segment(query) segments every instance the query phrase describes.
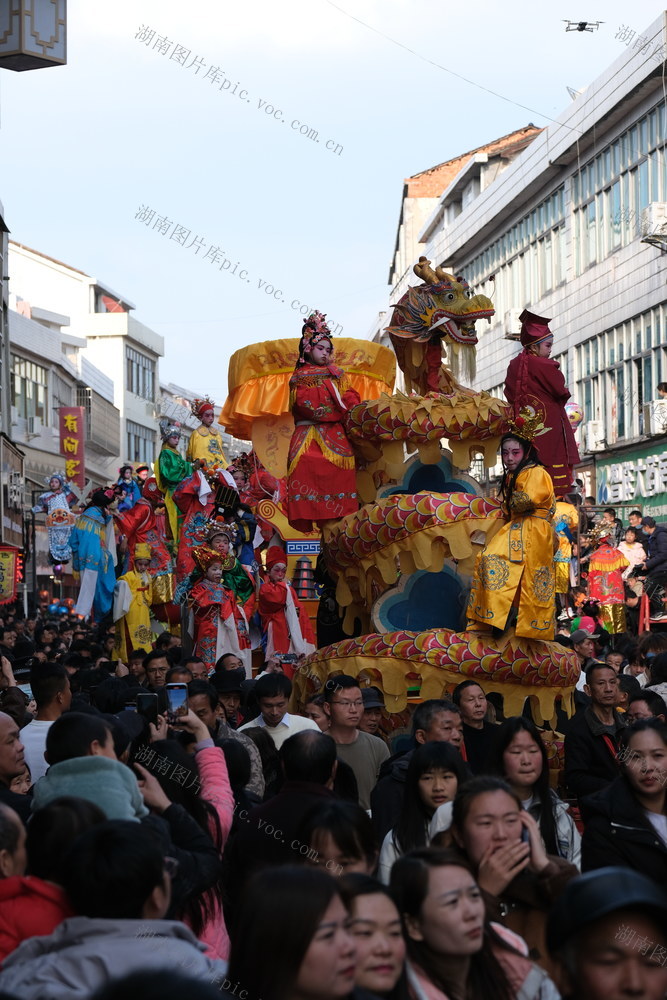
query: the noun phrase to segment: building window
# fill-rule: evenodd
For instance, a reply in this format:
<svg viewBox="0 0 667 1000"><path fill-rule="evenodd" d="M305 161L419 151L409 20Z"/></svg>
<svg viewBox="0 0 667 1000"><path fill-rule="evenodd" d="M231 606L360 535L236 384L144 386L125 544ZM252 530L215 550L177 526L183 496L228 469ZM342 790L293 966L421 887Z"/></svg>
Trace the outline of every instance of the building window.
<svg viewBox="0 0 667 1000"><path fill-rule="evenodd" d="M147 400L154 401L155 397L155 362L134 349L126 346L126 386L127 390Z"/></svg>
<svg viewBox="0 0 667 1000"><path fill-rule="evenodd" d="M128 419L126 423L127 441L127 460L135 463L148 464L153 463L155 459L155 431L138 424Z"/></svg>
<svg viewBox="0 0 667 1000"><path fill-rule="evenodd" d="M661 331L664 327L665 306L661 306L577 346L575 350L576 378L575 398L583 404L585 420L604 420L608 444L635 438L648 431L644 424L644 405L654 400L657 386L667 372L667 355L661 339ZM607 367L606 377L599 376Z"/></svg>
<svg viewBox="0 0 667 1000"><path fill-rule="evenodd" d="M38 418L44 425L48 424L47 397L47 369L19 356L11 355L11 405L16 408L19 418Z"/></svg>

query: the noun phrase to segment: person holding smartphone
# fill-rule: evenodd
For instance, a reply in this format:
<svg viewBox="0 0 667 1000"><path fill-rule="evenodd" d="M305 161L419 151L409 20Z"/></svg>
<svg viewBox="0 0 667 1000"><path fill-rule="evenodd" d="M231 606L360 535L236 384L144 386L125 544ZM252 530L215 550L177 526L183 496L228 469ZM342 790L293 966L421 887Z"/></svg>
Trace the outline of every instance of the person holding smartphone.
<svg viewBox="0 0 667 1000"><path fill-rule="evenodd" d="M577 867L562 858L547 854L536 821L522 806L522 801L504 780L494 777L477 777L460 787L454 800L451 832L455 843L473 867L478 884L485 894L489 916L524 938L535 961L550 972L545 932L547 914L569 881L579 874Z"/></svg>

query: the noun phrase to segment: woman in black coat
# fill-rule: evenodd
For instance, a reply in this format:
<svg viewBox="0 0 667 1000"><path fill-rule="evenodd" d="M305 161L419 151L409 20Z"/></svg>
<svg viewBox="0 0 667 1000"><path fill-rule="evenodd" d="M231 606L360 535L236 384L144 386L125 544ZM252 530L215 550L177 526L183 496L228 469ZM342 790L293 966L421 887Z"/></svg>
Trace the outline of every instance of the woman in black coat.
<svg viewBox="0 0 667 1000"><path fill-rule="evenodd" d="M656 718L637 721L622 734L619 758L623 772L608 787L582 800L582 814L585 826L582 842L582 871L615 865L632 868L663 884L667 883L667 724Z"/></svg>

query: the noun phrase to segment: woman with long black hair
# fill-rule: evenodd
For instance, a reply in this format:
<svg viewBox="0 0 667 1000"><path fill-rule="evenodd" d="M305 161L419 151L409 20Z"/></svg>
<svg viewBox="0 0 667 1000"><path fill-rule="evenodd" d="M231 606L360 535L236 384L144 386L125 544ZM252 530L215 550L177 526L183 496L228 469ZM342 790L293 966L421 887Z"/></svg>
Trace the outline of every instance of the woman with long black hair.
<svg viewBox="0 0 667 1000"><path fill-rule="evenodd" d="M539 459L531 440L540 431L536 418L520 416L516 421L521 433L506 433L501 440L501 455L505 473L499 495L507 521L490 540L477 558L467 611L470 629L479 630L480 626L502 632L511 624L510 615L513 605L517 607L515 634L520 637L553 640L555 632L555 604L554 531L551 519L555 510L554 488L551 478Z"/></svg>
<svg viewBox="0 0 667 1000"><path fill-rule="evenodd" d="M524 809L528 811L538 823L541 836L548 854L564 858L580 868L581 864L581 838L567 806L550 787L547 753L539 731L532 721L522 716L509 718L495 728L485 773L498 775L506 780L511 788L521 799Z"/></svg>
<svg viewBox="0 0 667 1000"><path fill-rule="evenodd" d="M411 852L398 859L392 870L391 887L403 920L408 952L407 971L410 993L414 1000L530 1000L557 1000L558 992L546 973L529 959L522 939L499 925L490 923L486 916L484 898L469 863L455 852L430 848Z"/></svg>
<svg viewBox="0 0 667 1000"><path fill-rule="evenodd" d="M406 775L401 811L396 826L386 834L381 850L378 867L378 877L384 884L389 884L391 868L397 858L411 850L429 845L429 824L436 810L446 803L452 803L459 785L470 777L471 773L457 750L446 742L429 742L418 746L411 756Z"/></svg>
<svg viewBox="0 0 667 1000"><path fill-rule="evenodd" d="M340 1000L355 994L356 948L348 928L349 916L340 894L338 880L310 866L285 866L263 869L251 879L244 892L233 939L228 972L229 992L249 1000Z"/></svg>

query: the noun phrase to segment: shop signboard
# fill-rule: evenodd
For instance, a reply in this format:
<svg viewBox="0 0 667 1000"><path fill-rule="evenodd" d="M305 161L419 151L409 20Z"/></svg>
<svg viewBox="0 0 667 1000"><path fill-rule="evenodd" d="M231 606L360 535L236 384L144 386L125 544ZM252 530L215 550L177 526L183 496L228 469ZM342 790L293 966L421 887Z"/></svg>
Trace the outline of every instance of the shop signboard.
<svg viewBox="0 0 667 1000"><path fill-rule="evenodd" d="M631 449L596 463L597 503L604 506L634 505L643 512L644 516L651 516L660 520L667 519L667 440L641 448Z"/></svg>

